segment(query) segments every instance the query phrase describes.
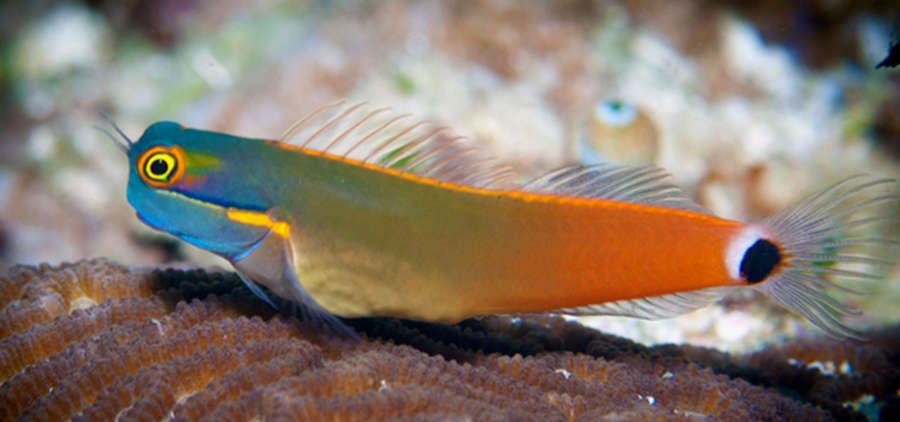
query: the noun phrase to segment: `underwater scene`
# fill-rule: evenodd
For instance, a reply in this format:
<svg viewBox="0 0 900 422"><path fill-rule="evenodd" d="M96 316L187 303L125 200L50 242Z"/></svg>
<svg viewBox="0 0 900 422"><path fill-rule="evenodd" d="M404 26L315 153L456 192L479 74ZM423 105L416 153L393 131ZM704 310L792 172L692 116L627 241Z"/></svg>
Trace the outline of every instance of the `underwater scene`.
<svg viewBox="0 0 900 422"><path fill-rule="evenodd" d="M474 1L94 0L0 3L0 420L777 420L900 420L900 11L889 2L810 1Z"/></svg>

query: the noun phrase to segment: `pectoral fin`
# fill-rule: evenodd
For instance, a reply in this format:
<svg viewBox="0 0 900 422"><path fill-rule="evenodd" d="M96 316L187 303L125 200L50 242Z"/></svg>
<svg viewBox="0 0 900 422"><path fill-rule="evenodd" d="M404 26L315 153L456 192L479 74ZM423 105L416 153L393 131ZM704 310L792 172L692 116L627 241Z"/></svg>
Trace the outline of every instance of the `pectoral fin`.
<svg viewBox="0 0 900 422"><path fill-rule="evenodd" d="M278 307L268 296L255 282L245 275L239 271L237 273L238 275L249 290L257 297L265 302L277 311Z"/></svg>
<svg viewBox="0 0 900 422"><path fill-rule="evenodd" d="M339 319L319 305L303 288L298 279L294 269L291 239L275 232L271 232L254 246L250 252L239 259L232 260L232 264L246 282L262 284L278 296L292 301L298 305L298 309L304 320L320 322L329 329L341 335L353 338L358 338L357 334ZM269 303L273 304L257 286L253 286L249 289Z"/></svg>

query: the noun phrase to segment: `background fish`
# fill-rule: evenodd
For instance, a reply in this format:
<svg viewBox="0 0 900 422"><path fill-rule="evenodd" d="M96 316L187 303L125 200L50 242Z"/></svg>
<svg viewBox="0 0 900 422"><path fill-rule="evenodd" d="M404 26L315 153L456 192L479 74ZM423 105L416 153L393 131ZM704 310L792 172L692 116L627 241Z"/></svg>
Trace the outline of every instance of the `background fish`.
<svg viewBox="0 0 900 422"><path fill-rule="evenodd" d="M579 139L579 161L583 164L595 164L603 162L611 162L635 165L651 164L655 162L659 147L659 135L652 121L646 113L635 105L616 99L599 100L590 114L583 134Z"/></svg>

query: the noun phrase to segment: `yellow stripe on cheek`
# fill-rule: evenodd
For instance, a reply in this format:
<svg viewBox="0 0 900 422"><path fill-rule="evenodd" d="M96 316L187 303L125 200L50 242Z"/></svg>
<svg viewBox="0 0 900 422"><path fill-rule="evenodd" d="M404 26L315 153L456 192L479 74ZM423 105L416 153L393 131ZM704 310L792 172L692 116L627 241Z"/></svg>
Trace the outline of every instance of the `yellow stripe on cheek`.
<svg viewBox="0 0 900 422"><path fill-rule="evenodd" d="M290 225L285 222L272 220L267 214L259 212L239 210L237 209L228 209L226 212L227 218L233 221L254 226L265 227L283 238L288 238L290 234Z"/></svg>

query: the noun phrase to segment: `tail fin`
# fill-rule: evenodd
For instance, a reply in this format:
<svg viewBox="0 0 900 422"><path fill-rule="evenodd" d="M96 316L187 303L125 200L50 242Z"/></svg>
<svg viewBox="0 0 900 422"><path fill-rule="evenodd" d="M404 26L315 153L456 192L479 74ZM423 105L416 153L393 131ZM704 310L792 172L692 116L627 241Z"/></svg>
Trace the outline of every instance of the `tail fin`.
<svg viewBox="0 0 900 422"><path fill-rule="evenodd" d="M842 303L829 295L829 289L859 294L860 292L837 283L834 279L857 280L876 280L882 278L877 271L891 268L895 263L894 254L887 254L888 259L879 259L867 254L854 254L854 250L860 248L891 247L897 245L892 226L887 237L869 237L870 225L876 223L898 223L896 204L898 197L894 189L895 180L874 178L864 175L857 175L844 180L771 218L756 226L776 239L784 259L778 270L765 280L752 286L781 305L801 315L831 336L863 339L863 335L845 324L844 318L861 314L858 310ZM872 214L884 209L889 204L889 210L883 214Z"/></svg>

